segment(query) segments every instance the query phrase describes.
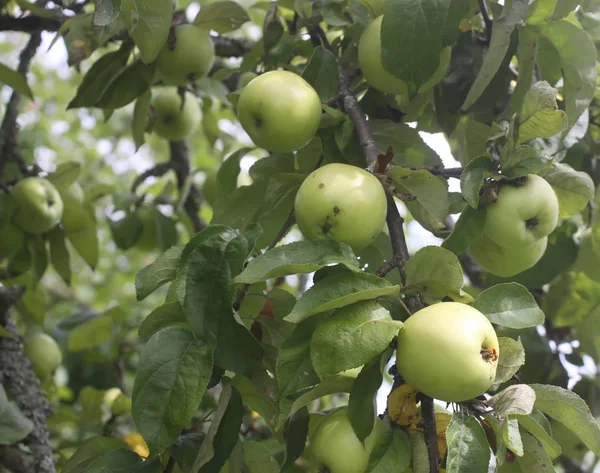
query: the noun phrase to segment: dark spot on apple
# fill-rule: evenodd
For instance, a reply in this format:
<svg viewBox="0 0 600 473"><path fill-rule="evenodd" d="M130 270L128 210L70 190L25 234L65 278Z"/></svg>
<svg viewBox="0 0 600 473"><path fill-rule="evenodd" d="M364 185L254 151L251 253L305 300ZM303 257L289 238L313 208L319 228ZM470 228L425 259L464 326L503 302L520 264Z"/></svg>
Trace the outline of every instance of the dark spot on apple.
<svg viewBox="0 0 600 473"><path fill-rule="evenodd" d="M54 205L55 201L51 199L50 198L47 202L48 206L50 206Z"/></svg>
<svg viewBox="0 0 600 473"><path fill-rule="evenodd" d="M332 226L329 222L326 222L321 228L323 234L326 234L331 230Z"/></svg>
<svg viewBox="0 0 600 473"><path fill-rule="evenodd" d="M319 186L320 189L324 188L324 183L320 183Z"/></svg>
<svg viewBox="0 0 600 473"><path fill-rule="evenodd" d="M339 207L335 206L333 209L334 214L338 214L341 211Z"/></svg>
<svg viewBox="0 0 600 473"><path fill-rule="evenodd" d="M263 122L262 118L258 117L255 117L254 121L257 128L261 128L263 124Z"/></svg>
<svg viewBox="0 0 600 473"><path fill-rule="evenodd" d="M536 217L534 217L525 221L527 230L528 229L531 229L537 226L539 222L538 221Z"/></svg>

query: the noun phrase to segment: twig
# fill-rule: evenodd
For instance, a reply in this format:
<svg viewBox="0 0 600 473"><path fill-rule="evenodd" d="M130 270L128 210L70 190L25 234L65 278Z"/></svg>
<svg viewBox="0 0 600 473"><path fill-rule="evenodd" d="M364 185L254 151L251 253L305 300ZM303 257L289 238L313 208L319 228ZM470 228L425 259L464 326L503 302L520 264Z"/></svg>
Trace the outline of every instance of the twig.
<svg viewBox="0 0 600 473"><path fill-rule="evenodd" d="M20 94L14 90L7 105L3 120L0 126L0 177L3 173L4 167L9 160L9 156L17 162L22 172L26 172L26 166L17 144L18 125L17 120L21 98ZM37 49L41 42L41 31L37 31L31 35L28 42L21 52L17 71L25 77L27 73L32 59Z"/></svg>
<svg viewBox="0 0 600 473"><path fill-rule="evenodd" d="M173 168L172 162L170 161L168 162L160 163L140 174L134 181L131 188L131 192L135 193L137 189L143 182L150 177L161 177Z"/></svg>
<svg viewBox="0 0 600 473"><path fill-rule="evenodd" d="M24 442L30 449L33 459L33 468L36 473L55 473L53 452L45 419L52 414L52 407L42 394L40 387L40 381L34 373L30 361L24 356L22 340L13 321L8 316L10 307L23 295L25 289L18 287L6 288L0 286L0 321L6 330L11 334L12 338L0 338L0 384L7 387L20 410L33 424L33 429Z"/></svg>
<svg viewBox="0 0 600 473"><path fill-rule="evenodd" d="M434 405L433 398L424 395L421 400L421 407L423 420L425 439L427 447L430 468L429 469L430 473L439 473L439 454Z"/></svg>
<svg viewBox="0 0 600 473"><path fill-rule="evenodd" d="M117 372L117 385L123 394L127 394L125 383L125 344L121 342L118 346L118 355L117 359L115 363L115 367Z"/></svg>
<svg viewBox="0 0 600 473"><path fill-rule="evenodd" d="M398 267L399 263L398 256L394 255L390 260L386 262L377 270L375 274L380 277L384 277L390 272L394 269Z"/></svg>
<svg viewBox="0 0 600 473"><path fill-rule="evenodd" d="M176 174L178 187L180 191L185 187L186 181L190 175L191 170L189 160L189 152L187 144L183 141L169 141L170 151L170 165ZM184 208L190 220L195 231L199 232L207 226L199 216L199 205L200 195L194 185L192 184L184 203Z"/></svg>
<svg viewBox="0 0 600 473"><path fill-rule="evenodd" d="M175 458L172 456L171 456L164 470L164 473L171 473L174 471L175 463Z"/></svg>
<svg viewBox="0 0 600 473"><path fill-rule="evenodd" d="M410 170L426 170L432 174L442 176L447 179L452 178L460 179L461 175L463 171L463 168L444 168L440 166L423 166L419 167L411 167Z"/></svg>
<svg viewBox="0 0 600 473"><path fill-rule="evenodd" d="M16 447L4 447L0 446L0 467L3 467L11 472L20 473L35 473L33 466L20 450Z"/></svg>
<svg viewBox="0 0 600 473"><path fill-rule="evenodd" d="M486 0L478 0L479 9L484 21L486 32L486 42L488 43L491 41L493 22L486 4Z"/></svg>

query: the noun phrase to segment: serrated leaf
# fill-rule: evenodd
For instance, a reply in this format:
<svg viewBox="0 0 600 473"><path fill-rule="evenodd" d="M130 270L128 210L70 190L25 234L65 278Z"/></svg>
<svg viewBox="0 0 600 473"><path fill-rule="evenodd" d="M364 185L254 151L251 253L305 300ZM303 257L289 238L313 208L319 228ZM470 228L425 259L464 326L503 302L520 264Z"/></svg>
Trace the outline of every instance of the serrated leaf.
<svg viewBox="0 0 600 473"><path fill-rule="evenodd" d="M457 256L464 252L482 235L485 228L486 218L486 213L483 209L476 210L469 206L464 209L456 222L452 232L444 241L441 246L446 249L453 252Z"/></svg>
<svg viewBox="0 0 600 473"><path fill-rule="evenodd" d="M548 170L541 173L542 177L550 183L555 192L559 202L559 214L560 218L565 219L581 211L594 197L595 190L593 181L587 173L575 170L567 164L561 163L555 163Z"/></svg>
<svg viewBox="0 0 600 473"><path fill-rule="evenodd" d="M92 348L100 345L108 341L112 337L113 321L110 317L104 315L100 315L78 326L69 333L68 340L68 347L69 351L75 352Z"/></svg>
<svg viewBox="0 0 600 473"><path fill-rule="evenodd" d="M237 374L231 381L233 386L238 390L245 404L249 406L254 411L258 413L270 426L274 426L277 418L277 406L266 391L264 386L262 380L252 380L245 376Z"/></svg>
<svg viewBox="0 0 600 473"><path fill-rule="evenodd" d="M377 473L398 472L402 471L407 472L412 460L412 452L410 440L408 436L403 430L390 428L388 421L384 419L384 430L379 436L369 456L369 461L365 473Z"/></svg>
<svg viewBox="0 0 600 473"><path fill-rule="evenodd" d="M79 255L83 258L86 263L93 269L97 266L99 257L99 244L96 225L94 225L83 230L72 233L66 233L68 239L74 247Z"/></svg>
<svg viewBox="0 0 600 473"><path fill-rule="evenodd" d="M326 377L364 364L376 356L382 353L399 330L399 326L394 324L388 311L374 301L358 302L338 310L325 322L319 325L311 337L310 355L314 369L321 379Z"/></svg>
<svg viewBox="0 0 600 473"><path fill-rule="evenodd" d="M474 307L484 314L493 323L506 327L519 329L537 326L544 322L544 314L538 306L534 298L528 290L522 285L515 283L506 283L504 284L498 284L480 293L475 302Z"/></svg>
<svg viewBox="0 0 600 473"><path fill-rule="evenodd" d="M539 441L532 436L525 433L522 435L522 439L525 452L522 457L518 457L516 460L522 472L549 473L554 473L555 471L554 467L550 458Z"/></svg>
<svg viewBox="0 0 600 473"><path fill-rule="evenodd" d="M342 307L364 300L369 300L387 296L396 298L399 294L400 287L391 285L387 280L368 273L343 273L327 277L315 284L299 299L291 313L286 316L285 320L289 322L298 323L315 314Z"/></svg>
<svg viewBox="0 0 600 473"><path fill-rule="evenodd" d="M499 416L504 417L514 414L523 415L529 415L533 410L536 399L536 394L532 388L528 385L522 384L512 385L505 389L488 400L489 404L493 407L495 411Z"/></svg>
<svg viewBox="0 0 600 473"><path fill-rule="evenodd" d="M480 473L487 470L490 459L490 452L488 442L484 430L475 417L456 412L446 430L446 435L448 447L448 454L446 462L446 473Z"/></svg>
<svg viewBox="0 0 600 473"><path fill-rule="evenodd" d="M518 456L523 456L524 452L523 444L521 436L519 429L519 425L517 419L507 418L502 424L501 432L502 434L502 438L507 447Z"/></svg>
<svg viewBox="0 0 600 473"><path fill-rule="evenodd" d="M499 337L499 351L500 355L498 363L494 385L495 390L501 384L510 380L517 373L519 369L525 362L525 351L520 340L516 340L506 337Z"/></svg>
<svg viewBox="0 0 600 473"><path fill-rule="evenodd" d="M556 386L536 384L532 384L531 387L536 393L536 398L535 407L567 427L591 450L598 455L600 454L600 427L585 402L576 394L563 388Z"/></svg>
<svg viewBox="0 0 600 473"><path fill-rule="evenodd" d="M127 444L114 438L108 437L99 436L92 437L84 441L77 451L65 462L62 468L62 473L84 473L88 471L88 467L98 458L111 451L127 448Z"/></svg>
<svg viewBox="0 0 600 473"><path fill-rule="evenodd" d="M154 65L148 65L138 60L125 67L115 76L99 99L93 106L107 110L112 110L121 108L129 104L148 91L151 84L154 78Z"/></svg>
<svg viewBox="0 0 600 473"><path fill-rule="evenodd" d="M132 393L134 422L146 441L152 454L162 453L178 437L181 431L188 423L198 407L210 379L213 366L213 347L195 338L190 331L180 327L167 327L154 334L143 349Z"/></svg>
<svg viewBox="0 0 600 473"><path fill-rule="evenodd" d="M339 77L337 59L335 55L321 46L318 46L314 51L302 74L302 76L317 92L322 101L326 101L338 93L339 87Z"/></svg>
<svg viewBox="0 0 600 473"><path fill-rule="evenodd" d="M477 209L479 204L479 194L485 179L493 168L494 162L492 158L488 156L480 156L468 162L461 174L460 182L462 195L466 201L473 209Z"/></svg>
<svg viewBox="0 0 600 473"><path fill-rule="evenodd" d="M251 441L246 441L242 443L244 455L244 461L250 473L277 473L280 471L280 467L274 453L267 442Z"/></svg>
<svg viewBox="0 0 600 473"><path fill-rule="evenodd" d="M33 100L33 94L28 84L25 76L18 72L1 63L0 64L0 82L5 84L12 88L16 92L20 94L25 96L31 100Z"/></svg>
<svg viewBox="0 0 600 473"><path fill-rule="evenodd" d="M53 267L67 285L70 285L71 277L70 256L66 246L65 232L58 226L49 232L47 237L49 244L50 260Z"/></svg>
<svg viewBox="0 0 600 473"><path fill-rule="evenodd" d="M18 443L27 437L33 430L34 426L31 420L22 413L14 402L9 402L4 388L0 383L0 445L10 445Z"/></svg>
<svg viewBox="0 0 600 473"><path fill-rule="evenodd" d="M520 426L534 437L540 442L551 459L557 458L561 453L561 447L537 420L537 417L533 415L529 415L525 416L516 416Z"/></svg>
<svg viewBox="0 0 600 473"><path fill-rule="evenodd" d="M179 245L171 248L161 255L152 263L144 268L137 274L135 284L136 292L138 302L144 299L150 294L163 285L175 279L178 264L185 245Z"/></svg>
<svg viewBox="0 0 600 473"><path fill-rule="evenodd" d="M305 448L307 438L309 429L309 422L310 418L308 410L305 406L293 414L287 427L286 446L286 450L285 459L281 467L281 471L285 471L294 464L295 460L300 457Z"/></svg>
<svg viewBox="0 0 600 473"><path fill-rule="evenodd" d="M149 120L150 108L152 97L151 91L149 89L138 97L135 103L133 115L132 132L135 145L137 150L145 143L145 132L148 126Z"/></svg>
<svg viewBox="0 0 600 473"><path fill-rule="evenodd" d="M244 8L234 1L219 1L203 5L195 19L194 23L206 29L211 29L221 34L233 31L239 28L250 19Z"/></svg>
<svg viewBox="0 0 600 473"><path fill-rule="evenodd" d="M533 83L536 64L536 58L539 39L539 33L536 28L524 27L518 28L518 41L517 56L519 67L519 76L517 79L517 84L510 98L508 108L506 109L505 116L510 118L521 110L525 96ZM536 1L530 6L526 23L533 19L533 11L538 6L550 4L556 0ZM553 7L546 13L550 14Z"/></svg>
<svg viewBox="0 0 600 473"><path fill-rule="evenodd" d="M405 265L406 285L403 291L410 294L421 292L428 303L439 301L447 296L458 302L469 302L473 299L461 290L464 282L462 268L456 256L446 249L434 246L428 246L419 250Z"/></svg>
<svg viewBox="0 0 600 473"><path fill-rule="evenodd" d="M312 240L308 241L301 241L277 247L251 260L244 271L232 281L236 283L253 283L291 274L309 273L333 263L343 264L353 271L359 271L358 263L350 247L344 243L331 240Z"/></svg>
<svg viewBox="0 0 600 473"><path fill-rule="evenodd" d="M184 325L186 320L178 300L173 302L166 302L162 305L154 309L144 320L141 324L138 330L139 337L145 339L150 337L160 330L168 326L175 325Z"/></svg>
<svg viewBox="0 0 600 473"><path fill-rule="evenodd" d="M552 162L551 158L541 155L539 150L533 146L524 145L516 148L510 152L502 155L501 160L501 168L504 176L509 179L514 179L526 176L533 173L538 173L549 167Z"/></svg>
<svg viewBox="0 0 600 473"><path fill-rule="evenodd" d="M520 122L518 140L517 145L534 138L548 138L567 129L568 127L568 118L564 111L558 109L556 101L557 91L544 81L540 81L531 86L525 96L523 106L520 113Z"/></svg>
<svg viewBox="0 0 600 473"><path fill-rule="evenodd" d="M95 9L93 19L93 24L100 26L105 26L111 23L116 20L120 13L121 7L121 0L95 0Z"/></svg>

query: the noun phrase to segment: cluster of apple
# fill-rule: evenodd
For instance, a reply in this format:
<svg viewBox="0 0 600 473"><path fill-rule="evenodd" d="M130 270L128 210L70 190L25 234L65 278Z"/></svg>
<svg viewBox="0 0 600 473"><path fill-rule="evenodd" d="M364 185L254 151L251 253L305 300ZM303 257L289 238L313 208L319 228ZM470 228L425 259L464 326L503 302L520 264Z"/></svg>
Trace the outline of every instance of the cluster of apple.
<svg viewBox="0 0 600 473"><path fill-rule="evenodd" d="M546 249L549 235L555 228L558 222L558 202L555 192L544 178L531 174L519 181L500 184L497 201L486 207L486 222L483 234L470 248L470 252L479 264L490 273L504 277L510 277L531 267L540 260Z"/></svg>

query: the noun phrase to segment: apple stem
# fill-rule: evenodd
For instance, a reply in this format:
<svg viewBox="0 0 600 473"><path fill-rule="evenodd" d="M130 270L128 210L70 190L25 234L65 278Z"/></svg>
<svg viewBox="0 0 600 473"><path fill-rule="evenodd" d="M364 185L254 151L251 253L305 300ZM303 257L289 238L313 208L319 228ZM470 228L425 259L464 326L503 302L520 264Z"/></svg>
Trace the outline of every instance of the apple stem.
<svg viewBox="0 0 600 473"><path fill-rule="evenodd" d="M538 221L536 217L534 217L525 221L527 230L528 229L531 229L537 226L539 222Z"/></svg>
<svg viewBox="0 0 600 473"><path fill-rule="evenodd" d="M483 348L483 346L480 352L483 358L487 361L497 361L499 356L497 350L493 348Z"/></svg>

